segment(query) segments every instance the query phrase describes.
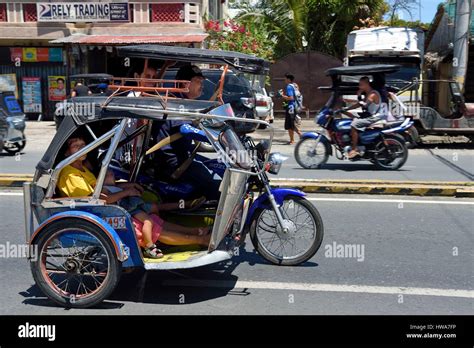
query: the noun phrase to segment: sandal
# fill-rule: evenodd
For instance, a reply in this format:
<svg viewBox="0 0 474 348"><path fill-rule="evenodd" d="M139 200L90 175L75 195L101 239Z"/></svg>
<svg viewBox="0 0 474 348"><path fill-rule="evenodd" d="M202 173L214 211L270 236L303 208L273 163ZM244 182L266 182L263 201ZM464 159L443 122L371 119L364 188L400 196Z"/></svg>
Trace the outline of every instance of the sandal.
<svg viewBox="0 0 474 348"><path fill-rule="evenodd" d="M348 155L348 159L353 159L361 155L360 154L357 150L351 150Z"/></svg>
<svg viewBox="0 0 474 348"><path fill-rule="evenodd" d="M162 258L164 256L161 250L157 248L155 244L154 244L147 248L144 248L143 251L144 256L149 258L156 259Z"/></svg>
<svg viewBox="0 0 474 348"><path fill-rule="evenodd" d="M185 205L185 208L190 211L196 210L197 209L203 205L206 201L207 200L205 196L202 196L198 198L191 201L190 201L189 206L187 202Z"/></svg>
<svg viewBox="0 0 474 348"><path fill-rule="evenodd" d="M210 226L206 226L208 227L204 227L198 228L199 233L198 231L198 234L200 236L209 235L211 233L212 229Z"/></svg>

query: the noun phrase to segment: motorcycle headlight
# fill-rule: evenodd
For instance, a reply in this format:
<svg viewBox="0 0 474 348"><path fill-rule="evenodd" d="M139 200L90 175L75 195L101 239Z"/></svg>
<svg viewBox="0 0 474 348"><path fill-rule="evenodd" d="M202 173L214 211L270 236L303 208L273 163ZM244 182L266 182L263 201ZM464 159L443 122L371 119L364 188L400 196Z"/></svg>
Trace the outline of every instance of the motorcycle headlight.
<svg viewBox="0 0 474 348"><path fill-rule="evenodd" d="M288 159L288 157L284 156L280 153L270 153L269 158L266 170L270 173L275 175L278 174L281 168L282 164L284 160Z"/></svg>

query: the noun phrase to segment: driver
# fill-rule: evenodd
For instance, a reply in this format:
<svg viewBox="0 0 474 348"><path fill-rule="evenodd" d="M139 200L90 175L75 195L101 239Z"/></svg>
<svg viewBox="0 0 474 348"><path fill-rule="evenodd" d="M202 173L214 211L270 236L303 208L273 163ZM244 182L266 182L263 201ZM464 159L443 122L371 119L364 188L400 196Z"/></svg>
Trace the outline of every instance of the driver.
<svg viewBox="0 0 474 348"><path fill-rule="evenodd" d="M215 200L219 200L219 188L222 178L210 170L200 161L194 158L190 160L193 147L192 140L186 137L182 137L159 149L155 154L155 158L161 172L167 178L176 179L178 178L190 183L196 188L199 193L205 195L208 199ZM176 75L176 80L183 80L190 81L189 92L176 94L177 98L194 99L198 98L202 95L204 77L200 68L194 65L185 65L179 69ZM182 124L192 124L188 121L168 120L157 124L159 126L153 129L154 137L157 143L163 139L179 132Z"/></svg>
<svg viewBox="0 0 474 348"><path fill-rule="evenodd" d="M343 113L353 118L351 125L351 150L347 158L351 159L360 155L358 148L358 144L359 132L363 132L366 128L375 123L382 120L386 120L388 116L388 108L386 103L379 92L376 90L368 77L366 76L359 79L359 90L356 95L360 96L365 95L365 101L358 102L342 110ZM353 114L347 111L359 108L361 105L363 110L359 118L355 118Z"/></svg>

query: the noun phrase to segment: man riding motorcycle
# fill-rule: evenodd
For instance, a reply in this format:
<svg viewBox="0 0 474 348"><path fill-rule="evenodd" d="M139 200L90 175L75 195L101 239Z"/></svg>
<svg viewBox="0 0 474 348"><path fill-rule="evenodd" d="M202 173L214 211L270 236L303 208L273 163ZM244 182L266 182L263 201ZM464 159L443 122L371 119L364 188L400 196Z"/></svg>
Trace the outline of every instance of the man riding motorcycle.
<svg viewBox="0 0 474 348"><path fill-rule="evenodd" d="M352 148L347 158L352 159L360 155L358 148L358 143L359 133L364 131L373 124L382 120L386 120L388 116L388 99L387 94L382 85L377 91L374 81L371 82L367 75L359 79L359 86L358 97L365 95L365 101L360 101L346 108L342 109L343 113L353 118L351 129ZM363 111L357 119L352 113L347 111L358 108L362 106Z"/></svg>
<svg viewBox="0 0 474 348"><path fill-rule="evenodd" d="M215 200L219 199L219 188L222 178L210 170L200 161L194 158L192 140L186 137L182 137L160 148L155 154L155 159L160 173L165 180L174 181L178 179L191 183L199 193L205 195L208 199ZM202 94L204 77L200 68L194 65L185 65L178 70L175 80L185 80L190 81L189 92L174 95L179 98L192 99L196 99ZM164 139L180 132L180 127L184 124L192 124L191 122L185 121L177 121L167 120L167 121L155 123L152 131L156 142L157 143Z"/></svg>

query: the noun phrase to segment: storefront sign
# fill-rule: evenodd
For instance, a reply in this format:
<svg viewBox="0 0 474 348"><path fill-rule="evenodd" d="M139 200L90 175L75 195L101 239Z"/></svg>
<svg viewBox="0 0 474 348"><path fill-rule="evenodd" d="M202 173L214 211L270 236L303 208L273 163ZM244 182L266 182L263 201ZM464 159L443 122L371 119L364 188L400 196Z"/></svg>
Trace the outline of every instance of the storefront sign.
<svg viewBox="0 0 474 348"><path fill-rule="evenodd" d="M127 2L110 2L106 1L98 2L87 2L53 2L41 2L37 3L38 22L106 22L129 21L129 6Z"/></svg>
<svg viewBox="0 0 474 348"><path fill-rule="evenodd" d="M22 61L27 62L36 62L37 60L36 48L28 47L29 48L24 48L23 51Z"/></svg>
<svg viewBox="0 0 474 348"><path fill-rule="evenodd" d="M25 47L23 48L19 47L10 48L11 61L14 62L20 61L29 63L34 62L63 62L63 53L62 48L45 48Z"/></svg>
<svg viewBox="0 0 474 348"><path fill-rule="evenodd" d="M23 109L25 113L42 113L41 86L41 81L39 77L22 77L22 89L23 105Z"/></svg>
<svg viewBox="0 0 474 348"><path fill-rule="evenodd" d="M66 79L65 76L48 76L48 82L49 100L52 101L61 101L66 99L66 82L65 84Z"/></svg>

